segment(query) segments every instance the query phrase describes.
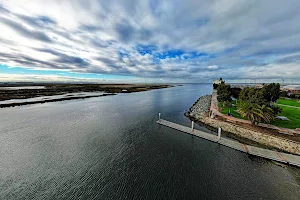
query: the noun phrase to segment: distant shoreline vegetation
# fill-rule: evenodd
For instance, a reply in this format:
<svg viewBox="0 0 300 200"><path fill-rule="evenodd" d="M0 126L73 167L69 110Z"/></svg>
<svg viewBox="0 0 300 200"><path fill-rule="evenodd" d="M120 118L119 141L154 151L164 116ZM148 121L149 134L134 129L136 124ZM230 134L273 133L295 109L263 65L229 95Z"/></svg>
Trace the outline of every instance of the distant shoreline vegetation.
<svg viewBox="0 0 300 200"><path fill-rule="evenodd" d="M17 90L2 90L0 85L0 107L10 107L37 103L41 103L79 99L95 97L102 96L113 95L116 93L129 93L146 91L165 88L174 87L173 85L163 84L44 84L39 84L39 86L45 86L42 88L19 89L24 85L21 84L14 84L13 87L17 87ZM33 101L26 101L26 99L38 97L49 96L62 95L72 93L77 93L80 92L105 92L109 94L94 95L96 94L91 95L67 97L63 97L55 99L48 99ZM2 103L4 101L13 99L24 99L24 102ZM6 85L2 87L10 87L10 85Z"/></svg>
<svg viewBox="0 0 300 200"><path fill-rule="evenodd" d="M68 100L83 99L95 97L99 97L106 96L117 95L115 94L103 94L99 95L95 95L81 96L69 97L65 97L57 99L48 99L35 101L31 101L19 102L4 104L0 104L0 108L12 107L26 105L35 104L39 104L53 102L64 101Z"/></svg>

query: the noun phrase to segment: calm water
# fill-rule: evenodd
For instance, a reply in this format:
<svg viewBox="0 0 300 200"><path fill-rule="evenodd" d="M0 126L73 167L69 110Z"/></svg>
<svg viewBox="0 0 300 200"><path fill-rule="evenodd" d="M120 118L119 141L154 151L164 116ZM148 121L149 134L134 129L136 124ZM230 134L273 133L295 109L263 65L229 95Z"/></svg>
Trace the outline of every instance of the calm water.
<svg viewBox="0 0 300 200"><path fill-rule="evenodd" d="M156 124L158 112L162 113L163 118L189 126L191 122L182 115L199 96L212 92L211 86L199 84L144 92L79 100L41 104L19 107L0 109L0 199L155 199L300 199L300 187L288 170L264 159L249 157L245 154Z"/></svg>
<svg viewBox="0 0 300 200"><path fill-rule="evenodd" d="M31 98L23 99L12 99L8 100L0 101L0 104L7 104L16 103L31 102L44 100L53 99L59 99L69 97L74 97L94 95L100 95L106 93L104 92L73 92L75 93L70 93L61 95L43 96Z"/></svg>

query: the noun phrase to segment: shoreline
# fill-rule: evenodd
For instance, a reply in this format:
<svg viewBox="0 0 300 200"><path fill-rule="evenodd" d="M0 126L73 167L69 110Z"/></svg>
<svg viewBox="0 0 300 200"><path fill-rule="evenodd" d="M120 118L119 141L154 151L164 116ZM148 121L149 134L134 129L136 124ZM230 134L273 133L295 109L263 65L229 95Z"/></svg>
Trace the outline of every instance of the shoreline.
<svg viewBox="0 0 300 200"><path fill-rule="evenodd" d="M131 93L147 91L166 88L175 87L174 85L164 84L42 84L34 85L34 87L44 87L35 89L31 88L29 89L28 85L24 84L15 84L9 85L0 85L0 104L0 108L4 108L18 106L43 103L62 101L88 98L105 96L112 95L116 95L116 93ZM62 97L55 99L45 99L29 101L29 99L40 97L51 97L57 95L67 95L66 97ZM76 96L68 97L68 95L72 95L74 93L82 93L105 92L105 94L92 94L94 95L88 94L84 96ZM17 102L5 103L5 101L9 101L12 100L25 100L21 102ZM1 88L6 88L2 90Z"/></svg>
<svg viewBox="0 0 300 200"><path fill-rule="evenodd" d="M39 84L35 86L42 86L45 88L32 89L28 89L28 85L24 84L14 84L12 85L6 84L4 85L0 85L0 99L0 103L2 101L14 99L26 99L45 96L64 95L64 94L82 92L94 92L117 93L130 93L146 91L166 88L175 87L174 85L164 84ZM1 89L2 88L10 88L9 90L5 89ZM22 87L26 87L23 90Z"/></svg>
<svg viewBox="0 0 300 200"><path fill-rule="evenodd" d="M201 97L196 101L185 115L187 117L191 120L202 125L211 130L216 131L220 126L222 129L222 134L228 137L236 140L243 143L249 144L254 146L261 147L274 150L274 149L279 150L283 152L290 153L296 155L300 155L300 146L299 142L298 142L281 137L251 130L245 127L219 120L208 117L210 112L212 103L211 104L212 99L212 95L206 95Z"/></svg>
<svg viewBox="0 0 300 200"><path fill-rule="evenodd" d="M97 97L110 96L117 95L115 94L102 94L100 95L94 95L84 96L68 97L64 97L56 99L48 99L33 101L9 103L5 104L0 104L0 108L5 108L18 106L29 105L36 104L40 104L52 102L66 101L69 100L83 99Z"/></svg>

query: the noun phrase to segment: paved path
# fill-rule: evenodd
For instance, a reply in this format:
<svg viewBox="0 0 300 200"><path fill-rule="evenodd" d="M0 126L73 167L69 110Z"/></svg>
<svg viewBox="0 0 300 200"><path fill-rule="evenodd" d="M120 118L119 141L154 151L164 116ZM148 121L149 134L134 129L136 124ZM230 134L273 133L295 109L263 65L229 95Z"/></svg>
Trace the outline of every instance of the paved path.
<svg viewBox="0 0 300 200"><path fill-rule="evenodd" d="M300 107L287 105L283 104L277 104L276 102L276 105L289 107L293 108L300 109Z"/></svg>
<svg viewBox="0 0 300 200"><path fill-rule="evenodd" d="M193 130L189 127L184 126L164 120L160 119L157 123L180 131L186 133L197 136L198 137L203 138L210 141L215 142L220 144L237 150L243 152L253 155L284 163L300 167L300 156L298 156L286 153L283 153L275 151L243 144L237 141L221 137L219 138L215 135L201 131L193 129Z"/></svg>

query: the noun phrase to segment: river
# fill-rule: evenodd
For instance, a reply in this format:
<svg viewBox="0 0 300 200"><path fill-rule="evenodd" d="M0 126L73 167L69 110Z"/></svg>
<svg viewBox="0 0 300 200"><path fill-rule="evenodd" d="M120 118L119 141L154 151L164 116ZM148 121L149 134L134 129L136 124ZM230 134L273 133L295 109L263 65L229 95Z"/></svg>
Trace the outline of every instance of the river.
<svg viewBox="0 0 300 200"><path fill-rule="evenodd" d="M160 111L164 119L190 126L190 122L183 114L200 96L211 93L213 86L206 84L186 84L182 86L137 93L121 94L113 96L39 104L17 107L0 109L0 199L151 199L270 199L274 200L291 199L300 199L300 188L292 173L287 169L262 158L252 157L232 149L161 126L155 123ZM204 126L196 126L197 129L205 130ZM293 169L298 174L300 169Z"/></svg>

